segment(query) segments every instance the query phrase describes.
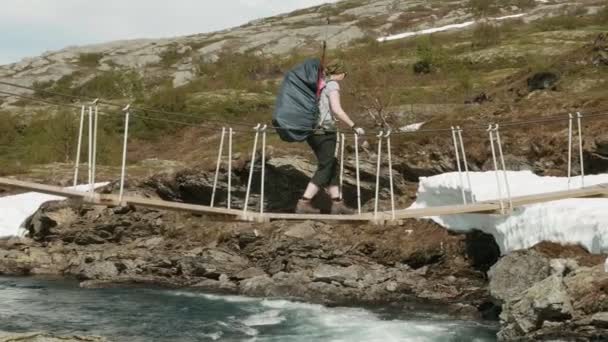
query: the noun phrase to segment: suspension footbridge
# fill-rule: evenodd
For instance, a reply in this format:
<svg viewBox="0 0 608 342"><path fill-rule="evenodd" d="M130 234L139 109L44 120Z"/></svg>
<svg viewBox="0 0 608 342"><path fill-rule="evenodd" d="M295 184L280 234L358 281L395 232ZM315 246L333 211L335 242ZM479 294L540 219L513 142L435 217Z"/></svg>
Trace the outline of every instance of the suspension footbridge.
<svg viewBox="0 0 608 342"><path fill-rule="evenodd" d="M353 134L353 144L357 192L357 213L353 215L308 215L266 212L264 197L267 180L265 176L267 134L280 129L292 129L271 127L261 123L254 124L239 122L217 121L213 127L207 122L196 124L137 115L138 108L121 106L124 117L124 130L121 168L118 194L100 194L95 192L93 186L96 178L97 142L97 128L100 115L114 115L99 110L99 106L117 107L117 104L102 101L76 98L87 105L78 106L71 103L52 103L80 110L79 133L74 168L74 185L78 184L81 163L87 166L89 189L84 192L67 189L61 187L22 181L8 178L0 178L0 186L60 196L79 200L93 205L146 207L155 209L181 211L246 221L291 220L313 220L381 223L406 219L465 214L508 214L518 207L534 204L575 198L608 197L608 184L585 186L585 169L583 149L583 119L608 118L607 113L569 113L528 120L478 126L420 130L412 132L393 132L388 128L372 135L377 141L375 188L373 211L363 213L361 199L359 147L359 135ZM125 195L124 183L127 176L127 146L129 142L129 120L134 117L144 120L160 120L205 128L220 136L212 194L209 206L166 201ZM411 209L399 209L395 207L395 195L393 187L391 136L399 134L413 134L418 133L451 134L463 203L432 207ZM509 128L551 122L563 122L567 124L568 136L563 138L568 145L568 181L572 176L574 155L578 154L581 183L579 188L571 188L569 180L567 190L512 197L500 133L503 127ZM463 135L463 131L487 134L489 142L496 181L497 199L475 202L464 193L472 187ZM240 208L232 208L232 176L233 136L235 132L254 135L244 205ZM215 204L219 171L223 164L227 164L228 183L226 207L218 208ZM389 180L390 210L379 210L380 190L380 177L383 160L387 165ZM260 153L259 208L251 209L249 203L254 191L252 184L259 149ZM347 141L344 133L337 132L338 140L336 155L339 166L341 188L344 178L344 152ZM80 160L85 135L88 140L88 161L84 164ZM0 90L3 94L46 103L50 101ZM144 109L148 111L161 113L166 116L193 116L186 113L176 113ZM0 81L0 84L28 90L35 89ZM573 153L575 139L578 143L578 153ZM58 95L75 98L69 95L52 93Z"/></svg>

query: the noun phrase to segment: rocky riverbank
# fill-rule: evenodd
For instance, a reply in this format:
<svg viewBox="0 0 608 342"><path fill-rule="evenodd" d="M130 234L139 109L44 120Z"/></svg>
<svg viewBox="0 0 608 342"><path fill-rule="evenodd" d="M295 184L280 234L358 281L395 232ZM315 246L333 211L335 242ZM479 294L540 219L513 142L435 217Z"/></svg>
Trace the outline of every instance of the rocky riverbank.
<svg viewBox="0 0 608 342"><path fill-rule="evenodd" d="M127 208L108 209L83 206L66 201L46 204L29 222L32 239L8 240L0 243L0 274L21 275L46 274L78 277L84 287L149 284L177 287L189 287L205 291L242 294L252 296L285 297L332 305L406 305L416 302L444 306L456 315L469 318L495 317L487 289L485 271L498 256L497 247L491 247L492 253L479 253L492 245L492 238L481 234L454 235L432 223L424 221L408 221L402 226L387 227L342 225L308 222L292 224L281 222L262 224L223 222L209 222L200 217L182 214Z"/></svg>
<svg viewBox="0 0 608 342"><path fill-rule="evenodd" d="M170 287L185 287L208 292L287 298L331 305L379 305L405 309L440 310L464 319L500 319L502 329L498 335L501 340L551 339L560 336L572 340L592 341L608 338L608 276L603 270L603 257L590 255L580 248L542 244L531 250L514 253L501 259L492 237L479 233L453 234L429 221L408 220L399 226L339 225L316 222L255 224L251 223L211 222L203 217L144 209L91 207L68 201L47 203L28 223L31 238L0 241L0 275L55 275L76 277L84 287L160 285Z"/></svg>
<svg viewBox="0 0 608 342"><path fill-rule="evenodd" d="M147 286L185 287L206 292L286 298L330 305L380 306L406 310L426 309L447 312L457 318L500 320L502 328L498 336L502 340L551 339L559 336L578 341L608 340L608 276L603 270L604 256L595 256L576 246L565 247L546 243L501 258L493 237L479 232L460 234L450 232L429 220L404 220L401 225L389 226L277 221L265 224L211 220L203 216L130 207L108 208L84 205L73 201L46 202L27 222L28 238L0 240L0 275L52 275L78 278L82 287ZM212 190L212 177L208 173L191 170L131 182L127 190L130 194L191 203L205 203ZM289 211L312 170L307 163L288 163L275 157L266 169L281 186L268 189L266 206L276 211ZM236 167L233 183L233 206L240 204L247 167ZM371 172L363 168L363 197L366 202L371 194ZM218 202L224 206L227 174L221 173L218 184ZM408 193L411 185L399 177L396 184L397 193ZM347 169L344 192L354 191L354 182ZM386 203L387 193L381 193L381 203ZM407 202L412 199L402 195L400 201ZM103 192L114 191L110 184ZM251 202L259 204L255 195Z"/></svg>
<svg viewBox="0 0 608 342"><path fill-rule="evenodd" d="M89 336L79 336L75 335L69 336L60 336L46 333L42 332L24 333L14 333L4 332L0 331L0 342L104 342L108 341L103 337Z"/></svg>

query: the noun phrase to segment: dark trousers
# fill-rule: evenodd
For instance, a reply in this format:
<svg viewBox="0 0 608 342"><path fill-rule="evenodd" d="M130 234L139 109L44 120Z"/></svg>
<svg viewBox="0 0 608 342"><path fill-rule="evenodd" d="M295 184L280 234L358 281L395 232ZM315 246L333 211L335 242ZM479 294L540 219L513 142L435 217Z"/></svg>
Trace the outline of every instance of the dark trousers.
<svg viewBox="0 0 608 342"><path fill-rule="evenodd" d="M337 142L337 137L336 133L328 133L324 134L312 134L307 140L307 142L312 149L318 161L318 168L310 181L321 188L334 185L339 185L338 167L338 163L335 157L335 153Z"/></svg>

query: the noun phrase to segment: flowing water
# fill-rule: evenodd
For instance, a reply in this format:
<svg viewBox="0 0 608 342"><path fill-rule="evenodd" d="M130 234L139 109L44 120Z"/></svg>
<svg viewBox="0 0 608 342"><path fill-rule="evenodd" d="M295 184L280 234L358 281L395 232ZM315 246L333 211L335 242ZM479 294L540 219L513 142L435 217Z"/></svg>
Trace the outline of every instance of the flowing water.
<svg viewBox="0 0 608 342"><path fill-rule="evenodd" d="M189 291L146 288L114 289L79 289L77 282L30 278L0 278L0 331L19 332L44 331L62 334L97 335L106 337L112 341L274 341L446 341L496 341L496 326L464 321L455 321L441 315L420 313L407 315L354 308L330 308L318 305L281 300L212 295Z"/></svg>

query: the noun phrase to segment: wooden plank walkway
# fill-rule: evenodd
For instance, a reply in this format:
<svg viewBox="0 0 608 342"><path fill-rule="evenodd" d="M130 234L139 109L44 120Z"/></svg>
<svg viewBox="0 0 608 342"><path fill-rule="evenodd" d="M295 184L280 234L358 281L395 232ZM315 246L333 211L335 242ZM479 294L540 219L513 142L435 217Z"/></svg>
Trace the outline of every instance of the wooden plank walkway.
<svg viewBox="0 0 608 342"><path fill-rule="evenodd" d="M120 204L118 196L112 195L94 194L65 189L60 187L21 181L0 177L0 185L36 192L70 198L80 199L87 203L102 205L130 205L155 209L181 211L199 214L221 216L248 221L291 220L349 221L354 222L376 221L383 222L392 220L392 213L386 211L378 213L376 218L373 213L366 213L359 215L311 215L268 213L262 215L256 212L250 211L245 215L243 210L220 208L191 204L125 196ZM482 214L499 214L500 205L498 200L494 200L465 205L453 205L414 209L396 210L395 215L396 220L437 216L473 213ZM567 190L533 195L521 196L512 198L513 207L573 198L608 197L608 183L579 189ZM506 199L503 203L508 206Z"/></svg>

